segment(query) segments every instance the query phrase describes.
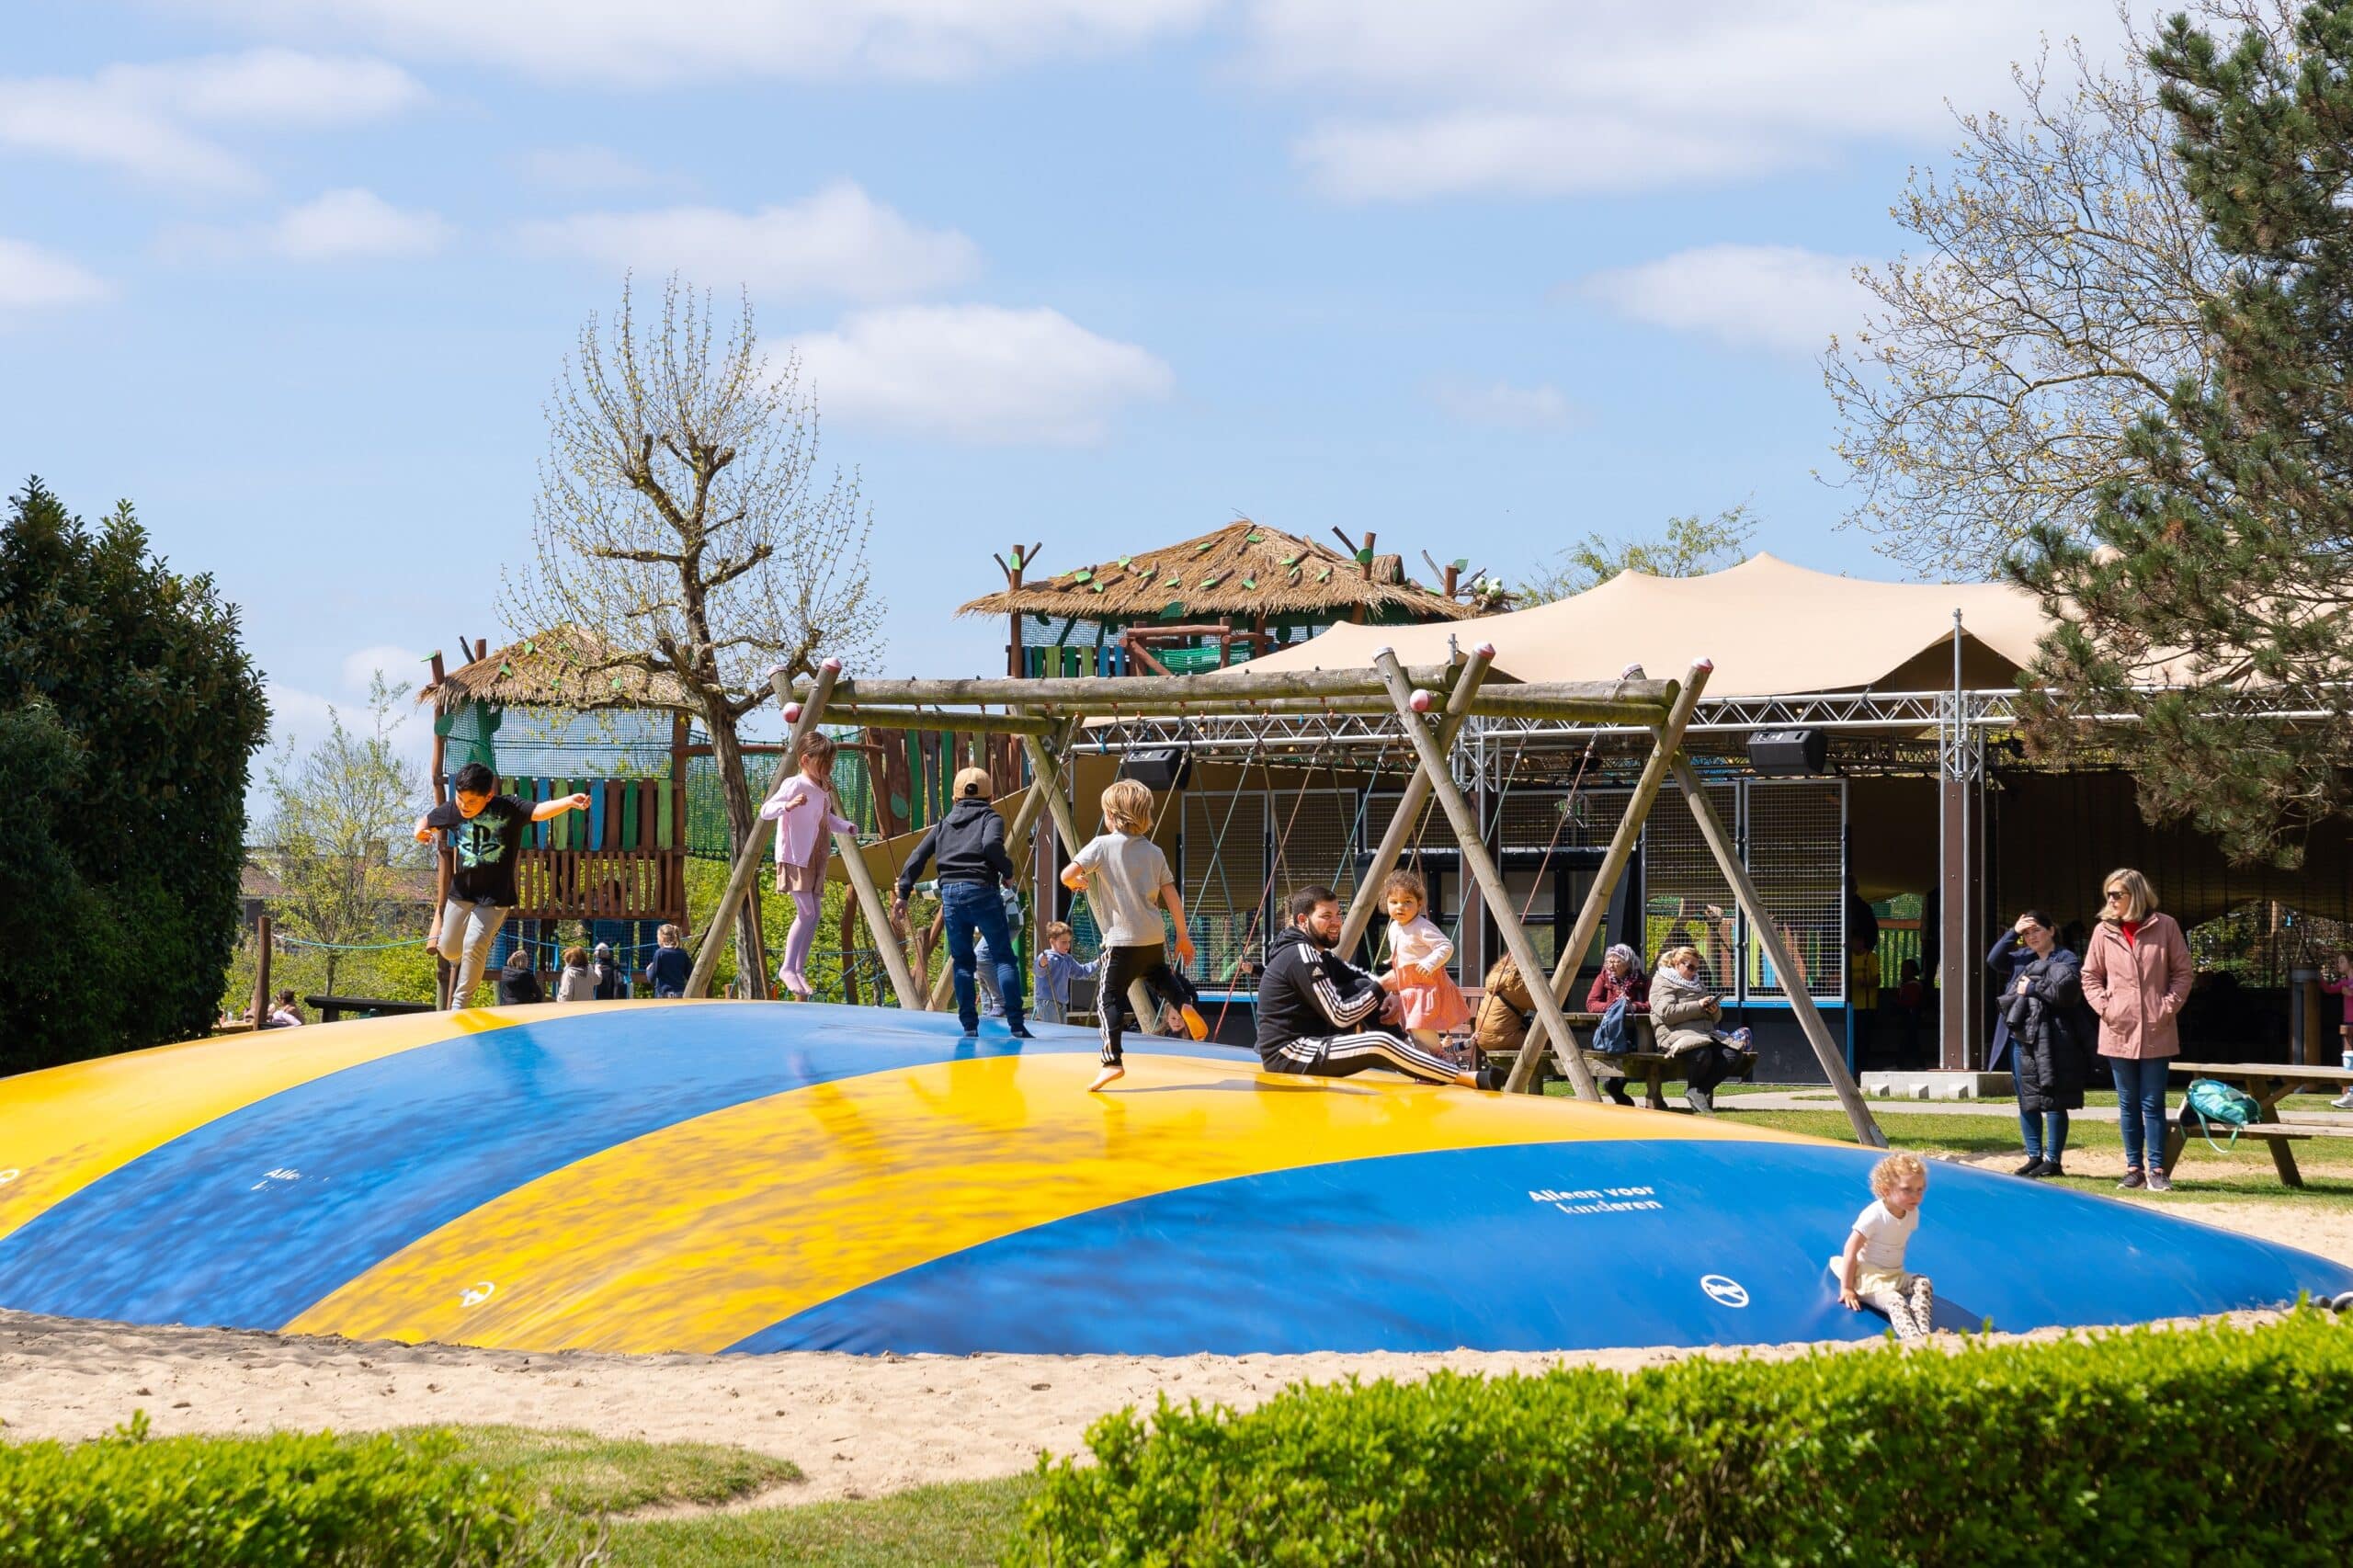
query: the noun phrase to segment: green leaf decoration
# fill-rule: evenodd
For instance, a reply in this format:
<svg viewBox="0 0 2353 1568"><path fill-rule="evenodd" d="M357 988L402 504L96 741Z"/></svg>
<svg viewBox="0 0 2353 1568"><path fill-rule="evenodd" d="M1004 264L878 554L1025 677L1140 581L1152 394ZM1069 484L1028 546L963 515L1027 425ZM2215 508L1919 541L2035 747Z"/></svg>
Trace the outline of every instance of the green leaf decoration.
<svg viewBox="0 0 2353 1568"><path fill-rule="evenodd" d="M1223 579L1225 573L1214 573L1202 579L1199 586L1202 589L1208 589L1213 587Z"/></svg>
<svg viewBox="0 0 2353 1568"><path fill-rule="evenodd" d="M1245 542L1253 544L1264 541L1265 535L1255 531L1247 535Z"/></svg>
<svg viewBox="0 0 2353 1568"><path fill-rule="evenodd" d="M1093 574L1090 570L1082 569L1072 574L1071 580L1074 584L1083 584L1092 582Z"/></svg>
<svg viewBox="0 0 2353 1568"><path fill-rule="evenodd" d="M1330 583L1334 569L1327 565L1323 570L1318 579L1319 584Z"/></svg>
<svg viewBox="0 0 2353 1568"><path fill-rule="evenodd" d="M1099 581L1090 585L1091 592L1098 596L1106 592L1105 586Z"/></svg>
<svg viewBox="0 0 2353 1568"><path fill-rule="evenodd" d="M500 672L501 677L509 676L513 674L513 667L511 663L502 663Z"/></svg>
<svg viewBox="0 0 2353 1568"><path fill-rule="evenodd" d="M1012 563L1017 570L1024 566L1025 562L1023 552L1020 547L1016 546L1011 551Z"/></svg>
<svg viewBox="0 0 2353 1568"><path fill-rule="evenodd" d="M536 653L535 641L527 639L524 643L524 651L528 653Z"/></svg>
<svg viewBox="0 0 2353 1568"><path fill-rule="evenodd" d="M1359 565L1368 566L1371 564L1374 558L1374 552L1370 549L1359 549L1355 553L1355 558Z"/></svg>
<svg viewBox="0 0 2353 1568"><path fill-rule="evenodd" d="M1289 581L1291 585L1299 585L1302 581L1303 568L1293 567L1290 574Z"/></svg>
<svg viewBox="0 0 2353 1568"><path fill-rule="evenodd" d="M1132 556L1122 556L1118 559L1118 564L1124 569L1131 566Z"/></svg>
<svg viewBox="0 0 2353 1568"><path fill-rule="evenodd" d="M1304 558L1304 551L1283 558L1279 563L1287 567L1296 567Z"/></svg>
<svg viewBox="0 0 2353 1568"><path fill-rule="evenodd" d="M1242 581L1241 585L1246 589L1256 589L1257 585L1255 576L1245 576Z"/></svg>
<svg viewBox="0 0 2353 1568"><path fill-rule="evenodd" d="M1449 563L1458 573L1466 570L1468 558L1458 558Z"/></svg>
<svg viewBox="0 0 2353 1568"><path fill-rule="evenodd" d="M1197 553L1204 553L1214 547L1216 540L1212 539L1201 541L1196 546Z"/></svg>

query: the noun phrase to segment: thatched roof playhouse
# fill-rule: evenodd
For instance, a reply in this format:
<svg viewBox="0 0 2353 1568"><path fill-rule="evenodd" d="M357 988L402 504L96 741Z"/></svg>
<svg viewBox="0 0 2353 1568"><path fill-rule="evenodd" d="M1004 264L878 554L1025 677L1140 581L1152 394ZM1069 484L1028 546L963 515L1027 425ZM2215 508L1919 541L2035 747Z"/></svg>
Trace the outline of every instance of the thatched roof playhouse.
<svg viewBox="0 0 2353 1568"><path fill-rule="evenodd" d="M1036 582L1023 582L1020 552L1007 567L1008 587L960 606L961 615L1005 615L1020 619L1019 656L1007 669L1027 676L1189 672L1220 666L1315 633L1336 623L1414 624L1469 618L1481 609L1409 579L1399 555L1374 553L1372 535L1354 555L1245 518L1195 539L1076 568Z"/></svg>

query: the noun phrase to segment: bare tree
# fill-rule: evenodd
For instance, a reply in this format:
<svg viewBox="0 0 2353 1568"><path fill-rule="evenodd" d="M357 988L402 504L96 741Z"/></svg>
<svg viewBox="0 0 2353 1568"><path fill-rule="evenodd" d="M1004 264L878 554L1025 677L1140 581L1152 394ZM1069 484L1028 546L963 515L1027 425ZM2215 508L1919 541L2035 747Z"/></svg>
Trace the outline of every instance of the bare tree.
<svg viewBox="0 0 2353 1568"><path fill-rule="evenodd" d="M372 676L369 699L369 728L354 733L331 708L329 733L322 743L301 753L289 735L266 768L272 845L262 856L283 889L274 912L283 930L322 944L325 989L332 994L346 948L383 936L406 909L399 885L401 869L420 869L426 863L408 829L426 790L420 772L403 760L392 738L399 705L411 688L387 683L381 670Z"/></svg>
<svg viewBox="0 0 2353 1568"><path fill-rule="evenodd" d="M2211 352L2200 309L2223 287L2223 267L2179 175L2176 123L2159 104L2143 37L2127 5L2119 6L2129 41L2121 65L2102 66L2075 40L2063 46L2058 81L2050 47L2013 74L2024 105L2018 115L1961 114L1954 172L1915 171L1892 214L1926 253L1855 273L1876 304L1851 343L1834 339L1822 365L1842 426L1835 449L1859 494L1846 521L1877 535L1880 551L1920 572L1994 575L2032 528L2048 524L2082 538L2097 484L2120 472L2126 431L2143 413L2162 405L2180 377L2205 374ZM2286 39L2297 0L2191 0L2190 10Z"/></svg>
<svg viewBox="0 0 2353 1568"><path fill-rule="evenodd" d="M749 299L723 334L710 300L673 276L665 283L658 330L645 331L628 283L610 332L592 314L548 404L551 443L535 510L536 562L507 576L501 606L511 629L526 635L577 631L574 645L597 650L595 671L642 672L646 688L704 727L713 745L733 843L740 847L754 829L756 806L745 777L738 724L768 698L773 669L811 676L824 656L855 662L875 645L883 607L870 587L866 551L872 521L853 475L818 473L818 414L792 354L773 367L761 353ZM735 933L741 972L753 973L757 915L747 900Z"/></svg>

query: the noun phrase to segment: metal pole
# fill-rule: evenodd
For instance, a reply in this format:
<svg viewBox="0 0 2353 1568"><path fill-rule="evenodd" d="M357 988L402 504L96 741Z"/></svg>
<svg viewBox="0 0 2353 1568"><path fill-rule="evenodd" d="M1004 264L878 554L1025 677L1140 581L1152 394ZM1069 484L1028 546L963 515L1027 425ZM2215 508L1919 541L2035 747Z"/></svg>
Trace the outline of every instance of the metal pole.
<svg viewBox="0 0 2353 1568"><path fill-rule="evenodd" d="M1564 1009L1583 955L1606 915L1616 883L1624 871L1676 755L1713 665L1710 659L1695 661L1663 724L1655 731L1654 746L1630 798L1567 943L1559 955L1550 982L1552 994ZM1513 1067L1506 1088L1524 1093L1534 1077L1541 1037L1532 1030ZM1567 1058L1574 1050L1574 1042L1555 1039L1551 1047L1565 1071Z"/></svg>
<svg viewBox="0 0 2353 1568"><path fill-rule="evenodd" d="M1771 918L1730 836L1706 797L1703 780L1686 756L1677 751L1670 765L1703 837L1779 974L1795 980L1802 971ZM1886 1140L1873 1119L1813 1002L1808 984L1802 981L1787 989L1791 1006L1859 1141L1870 1146L1886 1148Z"/></svg>
<svg viewBox="0 0 2353 1568"><path fill-rule="evenodd" d="M1430 785L1456 834L1461 858L1477 883L1509 952L1524 976L1542 973L1542 967L1511 902L1500 873L1486 852L1475 815L1454 781L1430 728L1412 706L1412 690L1392 650L1378 650L1374 660ZM1555 1040L1572 1039L1557 998L1547 986L1529 988L1540 1017ZM1602 1097L1580 1054L1570 1051L1563 1063L1579 1096L1597 1103Z"/></svg>
<svg viewBox="0 0 2353 1568"><path fill-rule="evenodd" d="M754 828L739 849L720 903L706 926L683 994L690 998L707 997L722 944L722 934L733 925L738 908L749 890L767 836L759 832L756 818ZM788 739L766 794L772 795L797 765L796 753L802 739L815 729L843 666L839 660L826 660L807 699L794 710L781 669L770 683L791 720Z"/></svg>
<svg viewBox="0 0 2353 1568"><path fill-rule="evenodd" d="M1353 953L1364 936L1379 901L1379 886L1397 862L1415 824L1419 819L1429 798L1429 782L1418 769L1410 776L1370 866L1357 883L1335 950L1344 958ZM1439 728L1438 744L1442 754L1450 750L1470 711L1472 699L1492 665L1495 651L1491 643L1476 646L1453 684Z"/></svg>

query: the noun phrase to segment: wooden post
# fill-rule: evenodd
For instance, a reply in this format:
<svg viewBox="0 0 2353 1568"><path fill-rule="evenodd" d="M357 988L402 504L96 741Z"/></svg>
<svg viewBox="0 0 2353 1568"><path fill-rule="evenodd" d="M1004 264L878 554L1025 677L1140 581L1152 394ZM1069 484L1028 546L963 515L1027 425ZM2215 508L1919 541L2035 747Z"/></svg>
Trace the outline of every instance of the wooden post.
<svg viewBox="0 0 2353 1568"><path fill-rule="evenodd" d="M1379 903L1379 886L1396 864L1429 799L1429 781L1417 767L1409 778L1370 866L1357 883L1335 951L1350 961ZM1495 652L1492 644L1480 644L1454 680L1440 723L1437 744L1441 754L1449 754L1470 710L1471 700L1491 667Z"/></svg>
<svg viewBox="0 0 2353 1568"><path fill-rule="evenodd" d="M1584 953L1604 918L1617 881L1623 873L1676 755L1712 667L1711 660L1695 661L1663 724L1654 733L1654 744L1565 946L1559 955L1550 982L1552 994L1565 1007ZM1532 1080L1540 1040L1549 1037L1540 1025L1532 1029L1514 1066L1507 1086L1513 1092L1525 1092ZM1557 1060L1577 1049L1574 1041L1550 1040Z"/></svg>
<svg viewBox="0 0 2353 1568"><path fill-rule="evenodd" d="M756 819L755 827L738 851L719 904L707 923L684 994L688 998L707 997L721 949L767 845ZM801 742L818 724L841 667L838 660L827 660L820 671L814 687L792 715L787 743L766 794L773 794L788 775ZM772 683L781 700L787 690L781 671ZM756 948L749 957L759 958ZM677 792L683 794L683 780Z"/></svg>
<svg viewBox="0 0 2353 1568"><path fill-rule="evenodd" d="M1412 691L1393 651L1384 648L1375 653L1375 663L1431 787L1454 830L1462 863L1474 880L1510 954L1525 977L1542 972L1537 955L1511 902L1501 874L1486 852L1476 817L1453 779L1428 724L1411 706ZM1572 1040L1558 1000L1549 987L1529 987L1540 1020L1555 1040ZM1602 1097L1579 1052L1567 1051L1564 1065L1580 1097L1597 1102Z"/></svg>
<svg viewBox="0 0 2353 1568"><path fill-rule="evenodd" d="M1080 832L1057 759L1050 756L1037 737L1024 736L1035 780L1045 790L1044 800L1059 835L1074 853L1087 841ZM1148 990L1140 979L1131 983L1127 994L1135 1010L1142 1032L1155 1036L1161 1032ZM1098 1009L1112 1001L1098 995Z"/></svg>
<svg viewBox="0 0 2353 1568"><path fill-rule="evenodd" d="M456 968L440 953L440 924L446 910L454 873L454 853L444 835L436 834L434 846L436 879L433 908L428 924L427 946L435 952L437 1010L449 1010ZM446 761L447 748L446 736L436 724L430 768L435 805L446 804L449 798ZM437 689L447 677L442 654L438 649L429 656L432 683Z"/></svg>
<svg viewBox="0 0 2353 1568"><path fill-rule="evenodd" d="M1802 972L1777 926L1772 922L1730 835L1705 796L1703 780L1687 757L1679 752L1672 758L1671 768L1713 858L1755 928L1779 974L1795 978ZM1802 980L1787 991L1794 1012L1859 1139L1868 1146L1885 1148L1887 1143L1860 1095Z"/></svg>
<svg viewBox="0 0 2353 1568"><path fill-rule="evenodd" d="M269 914L264 913L257 916L256 930L257 960L254 993L253 1022L256 1028L261 1028L267 1017L270 999L271 960L273 938L273 921Z"/></svg>
<svg viewBox="0 0 2353 1568"><path fill-rule="evenodd" d="M837 832L834 835L835 852L844 859L845 867L902 1008L911 1013L923 1010L923 994L909 970L906 957L892 923L891 909L877 887L854 833Z"/></svg>

